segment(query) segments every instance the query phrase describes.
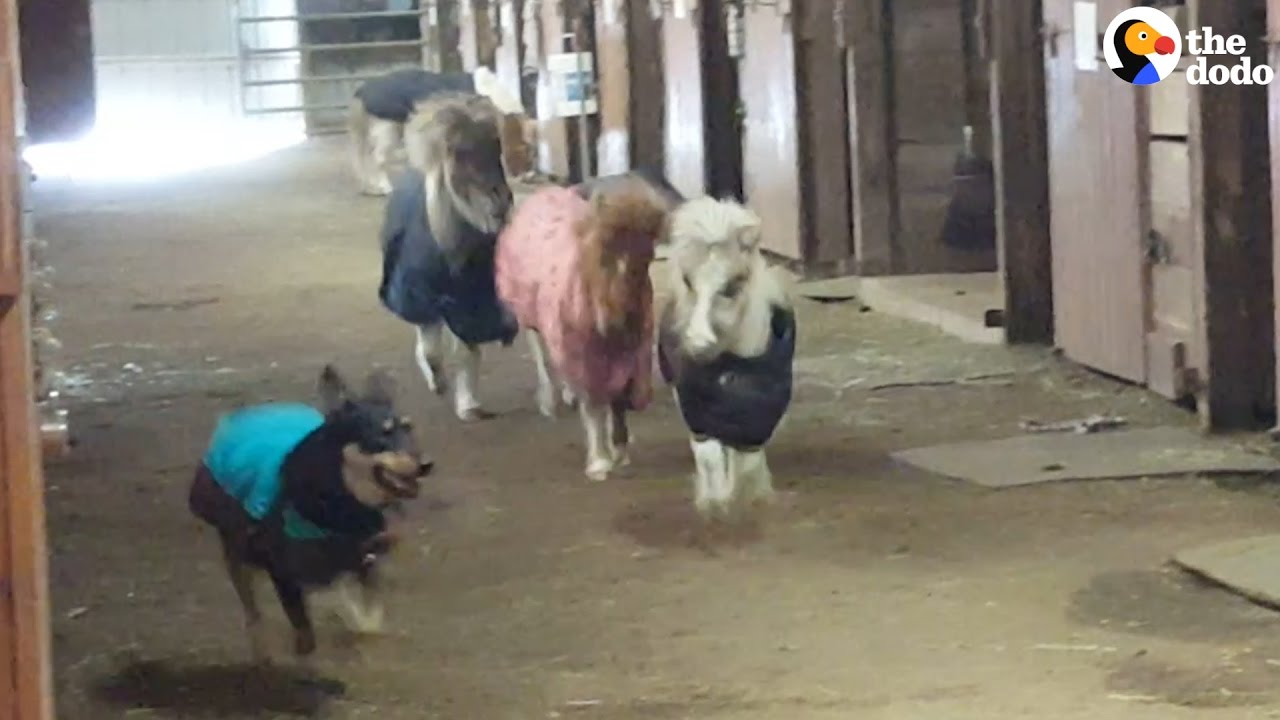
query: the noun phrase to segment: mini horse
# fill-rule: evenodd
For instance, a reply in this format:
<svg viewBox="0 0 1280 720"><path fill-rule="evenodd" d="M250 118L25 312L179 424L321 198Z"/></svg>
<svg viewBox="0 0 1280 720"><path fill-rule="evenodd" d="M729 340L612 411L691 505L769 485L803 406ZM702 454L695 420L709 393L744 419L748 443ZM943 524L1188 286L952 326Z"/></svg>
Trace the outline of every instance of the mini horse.
<svg viewBox="0 0 1280 720"><path fill-rule="evenodd" d="M691 444L696 465L695 503L700 512L725 514L743 490L754 500L768 500L774 492L764 449L789 407L792 389L792 367L796 333L794 315L784 284L759 253L760 219L735 201L699 198L684 204L673 213L670 265L672 296L663 309L659 333L659 365L665 380L673 384L675 397L691 434Z"/></svg>
<svg viewBox="0 0 1280 720"><path fill-rule="evenodd" d="M652 399L653 293L649 272L657 244L665 239L668 223L666 204L646 182L633 181L623 189L593 195L589 202L569 188L544 187L521 203L500 236L495 261L498 295L528 331L538 379L537 402L543 415L554 417L558 404L547 357L561 381L564 401L578 400L586 437L586 477L603 481L613 469L627 464L630 439L625 414L644 409Z"/></svg>
<svg viewBox="0 0 1280 720"><path fill-rule="evenodd" d="M477 396L481 344L498 341L509 346L519 330L514 317L499 303L494 284L494 255L498 232L509 215L513 200L502 165L497 111L487 99L454 93L438 95L422 104L408 127L422 164L401 174L387 205L381 236L384 269L378 295L386 308L417 328L416 359L431 391L439 395L447 391L443 368L445 326L465 347L466 353L457 376L453 410L461 420L472 421L488 416Z"/></svg>
<svg viewBox="0 0 1280 720"><path fill-rule="evenodd" d="M631 187L634 181L646 182L666 203L669 210L673 210L685 201L683 195L658 171L648 167L639 167L627 172L592 178L573 186L574 190L585 199L590 200L595 194L615 192Z"/></svg>
<svg viewBox="0 0 1280 720"><path fill-rule="evenodd" d="M488 97L505 113L523 113L522 105L501 87L492 71L482 65L472 73L437 73L415 68L396 70L368 80L357 89L349 105L348 122L354 172L364 194L388 195L392 188L389 169L392 152L403 142L407 149L412 139L406 135L406 125L418 104L440 93L455 92Z"/></svg>
<svg viewBox="0 0 1280 720"><path fill-rule="evenodd" d="M353 397L335 369L326 365L318 381L323 413L304 404L276 403L240 408L221 417L188 494L190 511L218 531L227 570L242 605L254 658L268 660L261 616L253 586L255 570L268 574L294 631L294 650L303 657L315 650L315 638L305 594L354 577L363 591L361 602L346 598L358 630L376 632L382 620L376 580L376 563L396 542L383 513L389 505L418 495L420 480L430 472L433 464L418 454L409 420L396 414L389 377L374 372L362 397Z"/></svg>

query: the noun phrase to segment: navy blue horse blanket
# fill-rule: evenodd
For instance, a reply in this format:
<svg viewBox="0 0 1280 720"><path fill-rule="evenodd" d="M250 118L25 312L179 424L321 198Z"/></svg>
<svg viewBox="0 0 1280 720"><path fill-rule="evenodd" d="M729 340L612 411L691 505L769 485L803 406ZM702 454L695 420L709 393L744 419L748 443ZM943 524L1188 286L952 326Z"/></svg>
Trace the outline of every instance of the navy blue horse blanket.
<svg viewBox="0 0 1280 720"><path fill-rule="evenodd" d="M379 298L386 308L405 321L415 325L428 326L444 322L453 334L469 346L496 341L510 346L518 331L517 321L497 296L494 277L494 255L497 235L486 234L463 222L459 244L470 249L463 263L456 267L451 265L429 228L425 209L426 193L423 173L409 168L397 179L387 205L381 237L384 256Z"/></svg>
<svg viewBox="0 0 1280 720"><path fill-rule="evenodd" d="M354 96L361 100L367 112L377 118L403 123L412 112L416 103L437 93L447 91L475 93L475 83L472 75L464 72L438 73L412 68L391 72L367 81L357 89Z"/></svg>
<svg viewBox="0 0 1280 720"><path fill-rule="evenodd" d="M761 447L769 441L789 406L792 394L796 326L793 311L775 306L772 311L770 340L763 354L755 357L741 357L727 352L707 363L695 363L679 352L677 340L668 334L660 333L658 346L659 366L665 381L676 386L680 411L691 433L696 437L710 437L738 450L749 450Z"/></svg>

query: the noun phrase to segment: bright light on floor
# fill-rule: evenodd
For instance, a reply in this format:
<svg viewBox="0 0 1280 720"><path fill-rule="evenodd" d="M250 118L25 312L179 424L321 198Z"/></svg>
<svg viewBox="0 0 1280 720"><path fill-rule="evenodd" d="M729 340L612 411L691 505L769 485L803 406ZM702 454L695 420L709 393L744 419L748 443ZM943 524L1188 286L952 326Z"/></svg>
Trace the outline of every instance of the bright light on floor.
<svg viewBox="0 0 1280 720"><path fill-rule="evenodd" d="M306 134L298 123L247 122L208 128L184 127L179 131L130 128L98 128L80 141L34 145L26 149L23 156L39 177L85 180L150 180L246 162L303 142Z"/></svg>

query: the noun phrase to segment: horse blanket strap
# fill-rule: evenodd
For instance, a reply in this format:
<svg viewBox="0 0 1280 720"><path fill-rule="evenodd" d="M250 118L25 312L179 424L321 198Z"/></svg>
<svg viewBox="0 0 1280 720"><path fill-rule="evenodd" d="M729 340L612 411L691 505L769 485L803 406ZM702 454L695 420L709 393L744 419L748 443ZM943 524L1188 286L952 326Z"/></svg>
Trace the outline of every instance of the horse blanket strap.
<svg viewBox="0 0 1280 720"><path fill-rule="evenodd" d="M282 517L285 534L292 539L315 539L327 537L330 533L305 519L282 500L282 468L287 457L307 436L324 424L324 415L308 405L293 403L270 403L237 409L220 418L203 460L214 479L229 495L238 500L252 518L261 522L272 520L277 514Z"/></svg>

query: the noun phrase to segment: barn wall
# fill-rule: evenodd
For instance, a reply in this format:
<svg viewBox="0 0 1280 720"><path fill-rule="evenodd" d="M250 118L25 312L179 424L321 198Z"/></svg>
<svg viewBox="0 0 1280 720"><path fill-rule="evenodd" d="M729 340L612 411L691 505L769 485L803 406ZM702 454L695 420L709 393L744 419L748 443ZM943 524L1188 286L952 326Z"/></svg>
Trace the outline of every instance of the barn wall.
<svg viewBox="0 0 1280 720"><path fill-rule="evenodd" d="M91 7L98 95L98 123L104 125L128 125L147 117L154 119L185 117L197 114L210 121L231 120L239 115L239 95L232 0L93 0Z"/></svg>

